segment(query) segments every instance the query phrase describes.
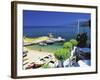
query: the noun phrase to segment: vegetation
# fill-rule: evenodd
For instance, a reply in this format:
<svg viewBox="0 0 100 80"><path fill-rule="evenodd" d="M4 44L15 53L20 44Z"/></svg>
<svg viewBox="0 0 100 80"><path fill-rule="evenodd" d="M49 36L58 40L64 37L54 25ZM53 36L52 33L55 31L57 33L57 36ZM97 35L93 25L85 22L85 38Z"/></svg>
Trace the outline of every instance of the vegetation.
<svg viewBox="0 0 100 80"><path fill-rule="evenodd" d="M81 47L86 47L87 45L87 40L88 38L87 33L80 33L82 34L78 34L76 40L78 41L78 45L76 46Z"/></svg>
<svg viewBox="0 0 100 80"><path fill-rule="evenodd" d="M63 61L69 58L70 57L70 53L69 49L62 48L62 49L57 50L54 54L55 57L57 57L55 58L59 60L59 67L63 67Z"/></svg>
<svg viewBox="0 0 100 80"><path fill-rule="evenodd" d="M73 46L77 46L78 42L76 39L71 39L70 42L71 42Z"/></svg>
<svg viewBox="0 0 100 80"><path fill-rule="evenodd" d="M65 42L63 46L63 48L71 50L73 46L71 42Z"/></svg>
<svg viewBox="0 0 100 80"><path fill-rule="evenodd" d="M67 49L62 49L64 48L57 50L54 55L55 55L55 57L59 60L67 60L65 59L69 58L70 51Z"/></svg>
<svg viewBox="0 0 100 80"><path fill-rule="evenodd" d="M54 53L54 56L57 57L55 58L59 60L59 66L58 64L59 67L63 67L63 63L65 59L66 61L66 59L70 58L72 48L74 47L72 46L77 46L78 42L77 40L73 39L72 38L69 42L65 42L63 45L63 48L58 50ZM70 63L69 62L69 64L70 64Z"/></svg>

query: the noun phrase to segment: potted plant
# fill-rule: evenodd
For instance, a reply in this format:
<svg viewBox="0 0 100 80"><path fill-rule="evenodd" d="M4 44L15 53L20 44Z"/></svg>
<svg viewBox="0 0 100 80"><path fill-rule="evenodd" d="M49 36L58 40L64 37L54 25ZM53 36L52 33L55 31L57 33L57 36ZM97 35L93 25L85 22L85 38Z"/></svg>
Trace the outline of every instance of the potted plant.
<svg viewBox="0 0 100 80"><path fill-rule="evenodd" d="M63 62L70 57L70 50L68 49L63 48L58 50L54 53L55 58L58 60L58 67L64 67Z"/></svg>

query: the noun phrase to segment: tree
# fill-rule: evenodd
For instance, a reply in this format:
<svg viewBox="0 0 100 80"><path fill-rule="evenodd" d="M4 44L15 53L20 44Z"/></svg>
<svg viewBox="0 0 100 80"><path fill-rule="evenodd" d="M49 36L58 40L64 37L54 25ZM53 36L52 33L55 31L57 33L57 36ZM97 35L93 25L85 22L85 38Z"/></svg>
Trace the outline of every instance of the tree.
<svg viewBox="0 0 100 80"><path fill-rule="evenodd" d="M87 46L87 42L88 38L87 33L81 33L83 34L78 34L76 38L77 42L78 40L78 45L76 46L81 47L86 47Z"/></svg>
<svg viewBox="0 0 100 80"><path fill-rule="evenodd" d="M55 58L58 59L59 63L58 62L59 66L60 67L64 67L63 64L64 60L68 59L70 56L70 50L68 49L63 48L58 50L54 53Z"/></svg>

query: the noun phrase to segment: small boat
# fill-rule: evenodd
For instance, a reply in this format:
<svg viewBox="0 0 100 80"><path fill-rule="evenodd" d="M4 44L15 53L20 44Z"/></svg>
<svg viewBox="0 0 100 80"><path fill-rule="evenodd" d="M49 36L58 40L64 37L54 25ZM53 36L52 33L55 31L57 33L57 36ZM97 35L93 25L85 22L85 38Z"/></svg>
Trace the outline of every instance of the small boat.
<svg viewBox="0 0 100 80"><path fill-rule="evenodd" d="M42 46L46 46L47 44L48 43L40 42L39 45Z"/></svg>
<svg viewBox="0 0 100 80"><path fill-rule="evenodd" d="M26 68L26 69L30 69L39 68L44 64L40 64L38 63L33 62L29 64Z"/></svg>
<svg viewBox="0 0 100 80"><path fill-rule="evenodd" d="M52 39L53 41L58 42L64 41L66 40L61 37L59 37L57 38Z"/></svg>
<svg viewBox="0 0 100 80"><path fill-rule="evenodd" d="M56 41L51 40L47 40L46 43L48 44L52 44Z"/></svg>
<svg viewBox="0 0 100 80"><path fill-rule="evenodd" d="M61 37L56 38L59 40L57 41L64 41L66 40Z"/></svg>

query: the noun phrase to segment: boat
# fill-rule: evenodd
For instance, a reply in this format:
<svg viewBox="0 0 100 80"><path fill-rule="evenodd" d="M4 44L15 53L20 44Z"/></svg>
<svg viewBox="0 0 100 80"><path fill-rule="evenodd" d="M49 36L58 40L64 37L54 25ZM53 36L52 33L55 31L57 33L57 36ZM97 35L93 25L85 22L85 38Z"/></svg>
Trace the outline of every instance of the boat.
<svg viewBox="0 0 100 80"><path fill-rule="evenodd" d="M50 40L46 40L46 43L48 44L52 44L56 41Z"/></svg>
<svg viewBox="0 0 100 80"><path fill-rule="evenodd" d="M42 46L46 46L48 44L44 42L40 42L39 45Z"/></svg>
<svg viewBox="0 0 100 80"><path fill-rule="evenodd" d="M57 37L59 38L53 38L52 40L56 42L59 42L64 41L66 40L61 37Z"/></svg>

